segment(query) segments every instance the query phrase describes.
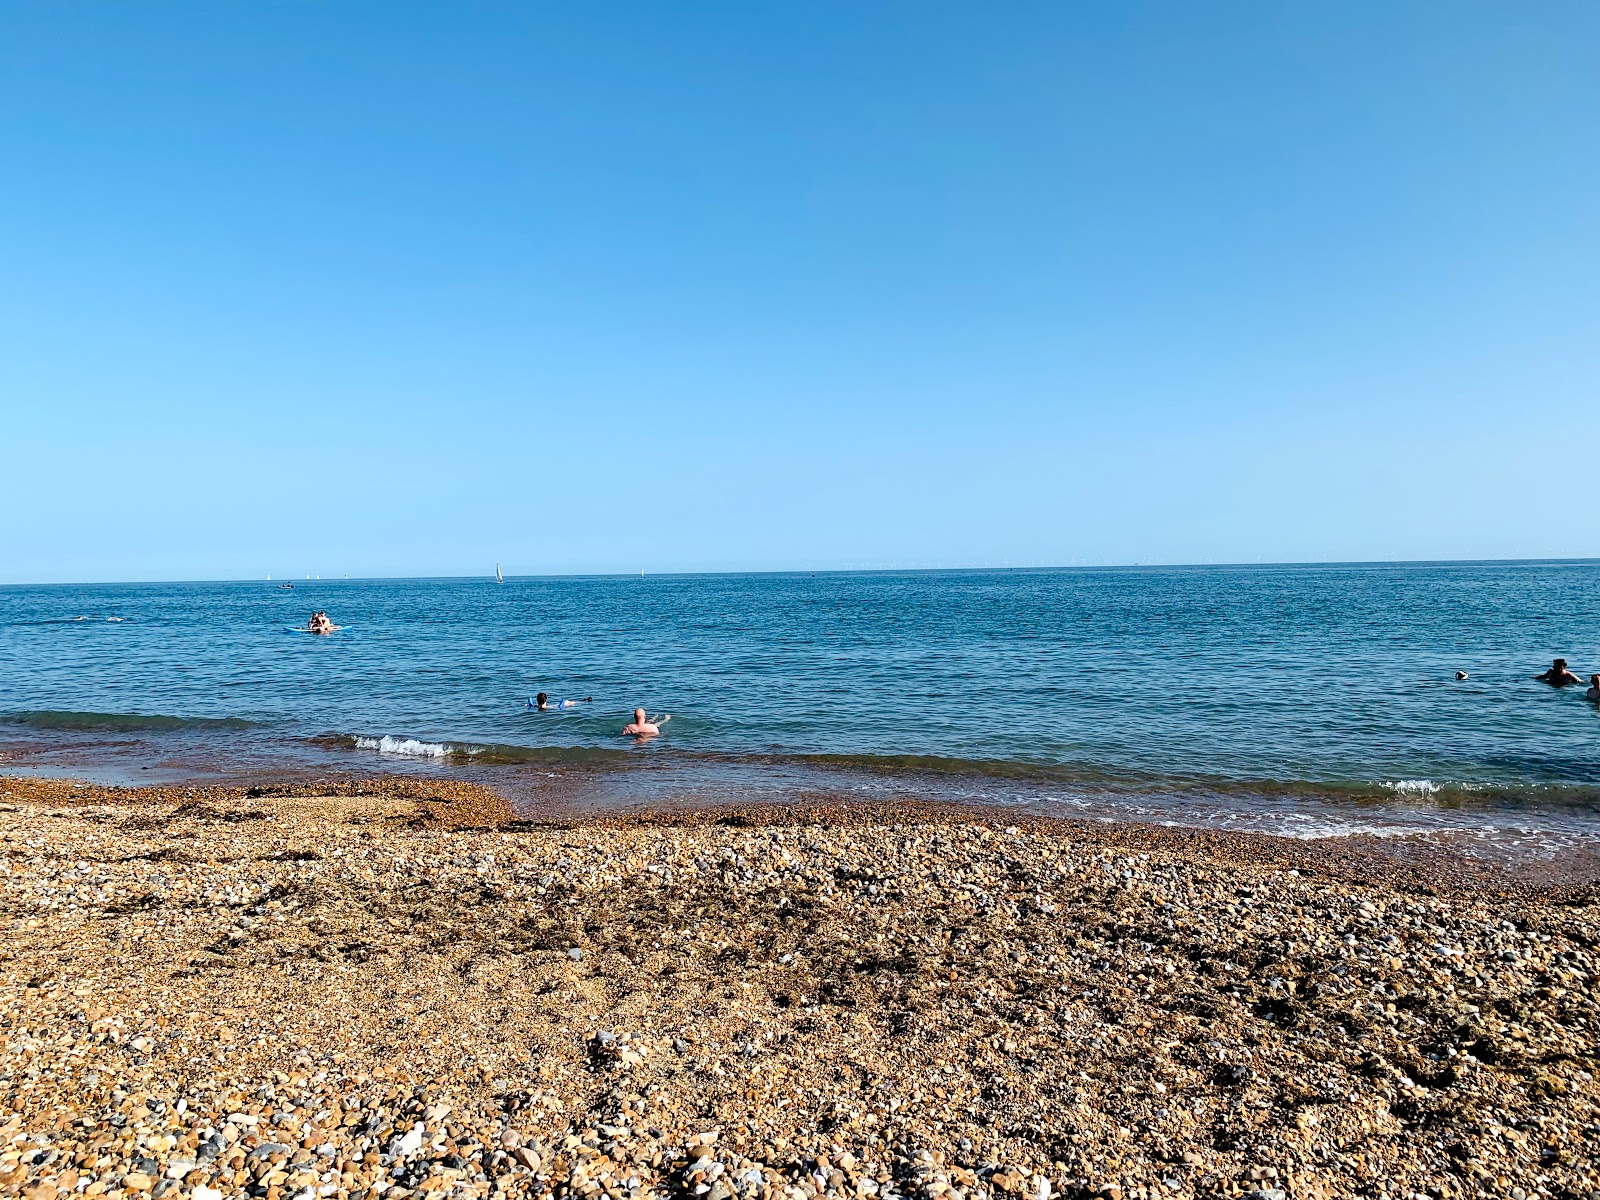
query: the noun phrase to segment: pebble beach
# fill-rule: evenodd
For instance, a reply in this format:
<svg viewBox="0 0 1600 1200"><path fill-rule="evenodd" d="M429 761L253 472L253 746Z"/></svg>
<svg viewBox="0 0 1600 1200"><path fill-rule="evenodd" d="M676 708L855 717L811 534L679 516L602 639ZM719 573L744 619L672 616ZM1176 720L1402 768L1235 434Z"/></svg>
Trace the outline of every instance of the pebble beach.
<svg viewBox="0 0 1600 1200"><path fill-rule="evenodd" d="M982 810L804 806L527 821L479 786L387 778L307 787L116 789L17 777L0 784L0 1196L308 1200L318 1197L783 1200L1045 1200L1068 1197L1600 1197L1600 1085L1595 1084L1600 923L1592 887L1510 884L1481 869L1321 843L1007 817Z"/></svg>

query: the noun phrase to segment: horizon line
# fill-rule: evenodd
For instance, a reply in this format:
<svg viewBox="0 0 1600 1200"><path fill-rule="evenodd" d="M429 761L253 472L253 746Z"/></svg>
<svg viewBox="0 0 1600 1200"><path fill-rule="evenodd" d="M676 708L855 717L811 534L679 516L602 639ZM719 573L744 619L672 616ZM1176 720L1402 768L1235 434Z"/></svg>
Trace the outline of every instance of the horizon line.
<svg viewBox="0 0 1600 1200"><path fill-rule="evenodd" d="M1272 562L1176 562L1072 563L1027 566L839 567L812 570L804 568L638 572L608 571L506 575L505 580L537 580L724 577L768 575L789 576L900 574L935 574L1017 572L1169 570L1206 570L1456 566L1572 565L1600 564L1600 556L1575 557L1333 560L1291 560ZM494 579L492 572L487 574L334 576L327 579L259 576L200 579L174 578L0 583L0 588L129 586L172 584L321 583L404 581L445 582Z"/></svg>

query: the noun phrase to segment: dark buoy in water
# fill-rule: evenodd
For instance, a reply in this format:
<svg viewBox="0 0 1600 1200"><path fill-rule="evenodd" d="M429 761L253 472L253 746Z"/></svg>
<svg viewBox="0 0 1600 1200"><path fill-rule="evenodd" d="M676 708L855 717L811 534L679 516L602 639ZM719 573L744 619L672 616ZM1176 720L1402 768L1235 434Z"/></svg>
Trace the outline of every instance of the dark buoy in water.
<svg viewBox="0 0 1600 1200"><path fill-rule="evenodd" d="M1467 672L1458 670L1455 674L1456 681L1463 681L1468 679L1469 677Z"/></svg>

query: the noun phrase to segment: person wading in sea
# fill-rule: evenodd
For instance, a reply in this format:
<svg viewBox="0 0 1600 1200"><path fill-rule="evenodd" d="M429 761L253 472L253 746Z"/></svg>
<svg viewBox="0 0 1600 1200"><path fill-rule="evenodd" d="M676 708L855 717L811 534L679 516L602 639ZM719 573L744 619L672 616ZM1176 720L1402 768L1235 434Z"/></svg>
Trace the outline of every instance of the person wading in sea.
<svg viewBox="0 0 1600 1200"><path fill-rule="evenodd" d="M621 732L622 736L633 736L642 738L659 735L661 731L657 723L647 720L645 708L636 708L634 712L634 721L623 728Z"/></svg>
<svg viewBox="0 0 1600 1200"><path fill-rule="evenodd" d="M1578 676L1569 670L1567 660L1563 658L1556 658L1549 670L1535 677L1538 680L1559 688L1583 682Z"/></svg>

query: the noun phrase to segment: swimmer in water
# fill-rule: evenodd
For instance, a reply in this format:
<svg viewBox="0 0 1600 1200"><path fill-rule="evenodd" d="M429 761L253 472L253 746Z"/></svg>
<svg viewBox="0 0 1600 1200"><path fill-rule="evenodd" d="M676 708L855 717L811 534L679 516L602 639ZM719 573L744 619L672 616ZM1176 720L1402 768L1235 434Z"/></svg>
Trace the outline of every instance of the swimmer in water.
<svg viewBox="0 0 1600 1200"><path fill-rule="evenodd" d="M573 707L581 703L592 702L592 696L580 699L564 699L551 703L546 693L541 692L528 701L528 708L542 712Z"/></svg>
<svg viewBox="0 0 1600 1200"><path fill-rule="evenodd" d="M1592 702L1600 703L1600 673L1590 675L1590 685L1585 694L1586 699Z"/></svg>
<svg viewBox="0 0 1600 1200"><path fill-rule="evenodd" d="M1557 657L1549 670L1534 678L1558 688L1581 683L1580 678L1568 669L1567 659Z"/></svg>
<svg viewBox="0 0 1600 1200"><path fill-rule="evenodd" d="M659 735L661 731L659 725L671 717L660 717L653 721L647 719L645 708L635 708L634 713L634 721L622 729L621 735L643 738Z"/></svg>

